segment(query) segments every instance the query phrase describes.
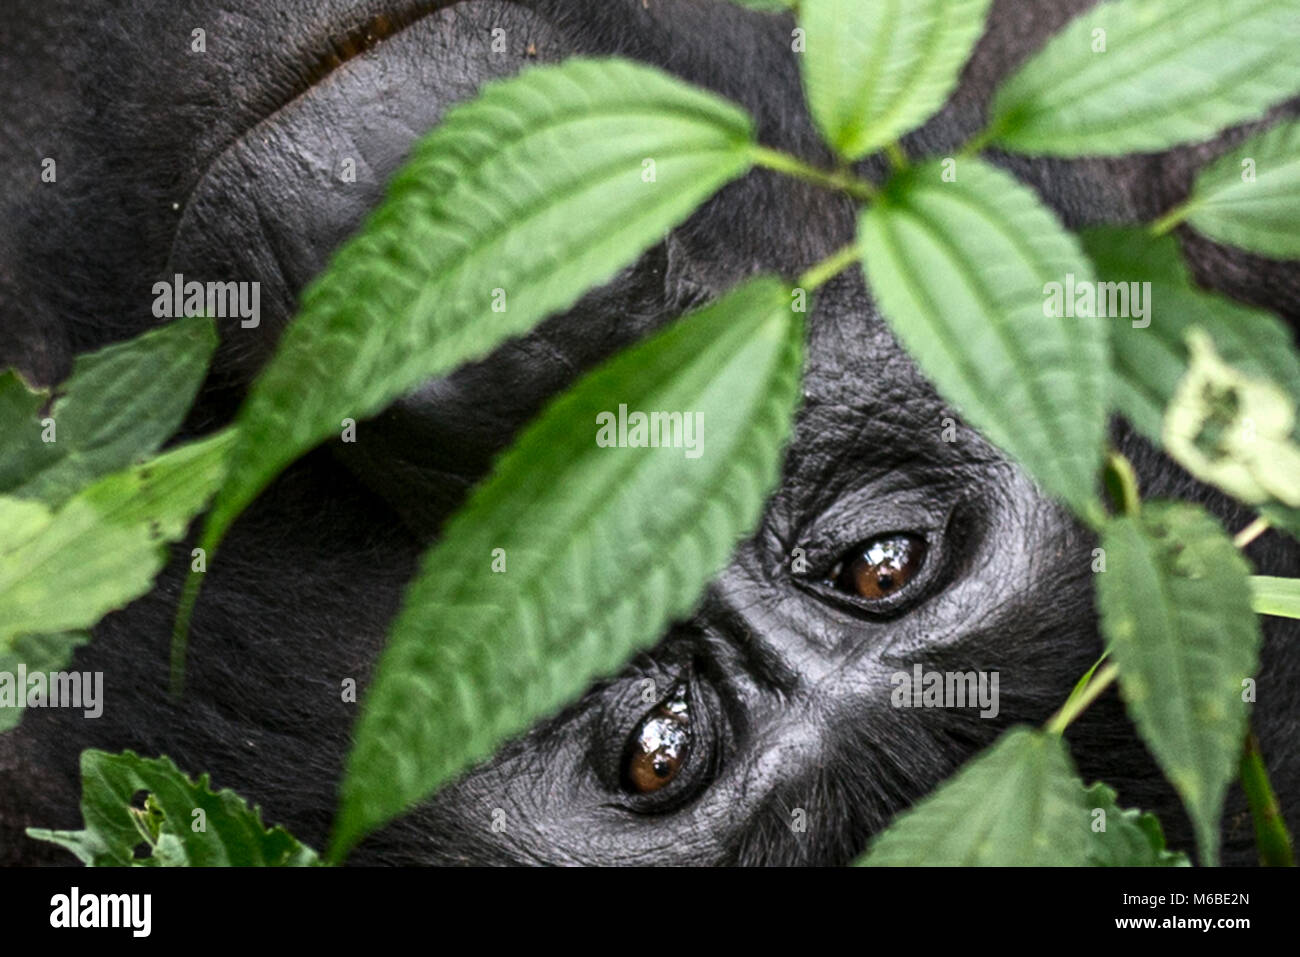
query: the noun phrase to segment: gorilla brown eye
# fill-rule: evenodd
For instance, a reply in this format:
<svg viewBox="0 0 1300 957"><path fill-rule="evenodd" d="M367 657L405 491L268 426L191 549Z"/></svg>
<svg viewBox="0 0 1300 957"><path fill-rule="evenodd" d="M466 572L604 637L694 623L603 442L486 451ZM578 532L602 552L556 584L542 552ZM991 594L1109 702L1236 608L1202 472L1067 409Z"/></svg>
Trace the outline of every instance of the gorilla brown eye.
<svg viewBox="0 0 1300 957"><path fill-rule="evenodd" d="M642 720L630 737L623 763L624 786L633 793L648 794L663 788L674 780L687 761L691 745L690 717L685 685L677 685L667 698Z"/></svg>
<svg viewBox="0 0 1300 957"><path fill-rule="evenodd" d="M879 537L857 546L838 563L830 574L830 583L840 591L868 601L883 600L898 592L912 580L920 569L925 555L926 547L923 540L913 535L898 534Z"/></svg>

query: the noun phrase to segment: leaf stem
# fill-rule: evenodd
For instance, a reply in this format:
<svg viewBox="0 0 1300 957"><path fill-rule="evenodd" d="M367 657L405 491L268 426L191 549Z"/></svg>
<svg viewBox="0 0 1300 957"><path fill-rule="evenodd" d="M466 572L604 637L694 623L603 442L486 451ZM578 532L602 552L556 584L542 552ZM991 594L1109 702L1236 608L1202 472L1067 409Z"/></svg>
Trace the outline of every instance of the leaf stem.
<svg viewBox="0 0 1300 957"><path fill-rule="evenodd" d="M1240 765L1240 780L1248 801L1254 824L1260 863L1265 866L1295 866L1292 839L1282 815L1261 754L1257 737L1252 730L1246 734Z"/></svg>
<svg viewBox="0 0 1300 957"><path fill-rule="evenodd" d="M907 157L898 141L894 140L886 145L885 151L895 172L900 172L907 169L909 165Z"/></svg>
<svg viewBox="0 0 1300 957"><path fill-rule="evenodd" d="M1265 517L1258 517L1234 536L1233 543L1239 550L1245 548L1269 528L1269 522Z"/></svg>
<svg viewBox="0 0 1300 957"><path fill-rule="evenodd" d="M859 259L861 253L856 243L847 245L826 258L808 268L797 280L799 286L812 292Z"/></svg>
<svg viewBox="0 0 1300 957"><path fill-rule="evenodd" d="M1193 200L1189 199L1175 206L1153 222L1150 227L1150 231L1153 236L1161 236L1170 231L1184 220L1194 207Z"/></svg>
<svg viewBox="0 0 1300 957"><path fill-rule="evenodd" d="M191 570L183 584L173 628L169 659L169 683L171 696L178 701L182 698L184 689L189 627L202 583L203 573ZM211 557L213 553L208 551L207 558Z"/></svg>
<svg viewBox="0 0 1300 957"><path fill-rule="evenodd" d="M1136 474L1130 462L1120 453L1111 450L1107 457L1103 479L1114 505L1124 516L1134 517L1138 514L1140 506L1140 497Z"/></svg>
<svg viewBox="0 0 1300 957"><path fill-rule="evenodd" d="M874 185L843 170L825 170L806 163L792 154L757 145L752 148L752 158L757 165L833 190L846 193L857 200L868 202L876 198L877 191Z"/></svg>
<svg viewBox="0 0 1300 957"><path fill-rule="evenodd" d="M997 125L991 124L972 136L958 151L958 155L965 156L972 156L976 155L986 148L990 142L1000 134L1001 130Z"/></svg>
<svg viewBox="0 0 1300 957"><path fill-rule="evenodd" d="M1093 679L1082 692L1072 695L1057 713L1051 717L1045 726L1045 730L1051 733L1062 734L1068 726L1086 710L1088 706L1112 684L1118 675L1118 669L1114 663L1108 663Z"/></svg>

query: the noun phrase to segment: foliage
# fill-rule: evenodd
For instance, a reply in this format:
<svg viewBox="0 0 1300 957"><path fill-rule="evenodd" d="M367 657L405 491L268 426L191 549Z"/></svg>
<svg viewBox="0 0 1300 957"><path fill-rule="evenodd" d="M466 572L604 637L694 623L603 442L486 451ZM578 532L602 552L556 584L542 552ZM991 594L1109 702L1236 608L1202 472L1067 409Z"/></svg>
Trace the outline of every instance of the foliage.
<svg viewBox="0 0 1300 957"><path fill-rule="evenodd" d="M910 6L872 0L763 1L752 8L796 7L809 109L832 150L846 162L883 149L892 169L881 184L759 146L744 110L655 70L618 60L575 60L491 84L420 142L377 211L304 295L300 314L246 400L236 429L124 469L131 457L150 454L178 419L174 402L148 429L114 391L120 381L155 381L164 340L177 348L176 378L194 384L201 341L158 333L81 363L53 417L83 423L57 452L39 447L31 431L43 400L12 376L0 380L0 416L25 425L7 437L0 504L9 533L0 551L0 653L63 658L94 619L145 590L161 563L160 542L175 540L232 463L203 538L213 548L236 515L278 471L339 427L530 329L627 265L722 186L758 164L841 192L862 204L856 244L806 273L793 293L775 277L758 278L600 366L554 400L518 438L429 553L409 590L366 698L344 781L331 859L608 673L684 613L755 521L775 480L797 403L804 323L791 304L858 258L888 325L950 404L1099 536L1110 563L1097 585L1109 664L1088 674L1045 730L1013 729L873 841L867 863L1175 864L1151 816L1120 808L1111 789L1078 781L1061 732L1112 680L1195 824L1201 863L1215 862L1222 801L1248 733L1247 682L1257 665L1259 613L1296 614L1294 583L1252 578L1237 546L1206 512L1182 503L1141 501L1130 467L1106 448L1106 418L1117 412L1189 469L1295 534L1300 474L1268 465L1293 458L1300 360L1274 317L1195 287L1168 232L1179 224L1264 256L1299 256L1300 147L1294 122L1259 132L1203 170L1189 199L1147 227L1069 233L1033 192L977 155L985 148L1061 157L1116 155L1201 141L1300 92L1292 55L1300 40L1298 0L1108 2L1077 17L1000 87L986 129L952 156L909 159L897 139L931 116L950 92L981 31L988 0L929 0ZM86 753L86 831L52 836L90 863L125 863L142 836L155 862L310 863L313 855L228 796L187 780L168 762ZM697 461L665 448L602 453L591 443L593 415L631 403L705 411L710 445ZM1052 286L1147 281L1157 310L1147 325L1049 297ZM189 807L208 807L219 826L197 839L181 827ZM1268 782L1256 760L1243 780L1254 804ZM136 788L154 795L142 811L127 805ZM612 540L635 560L610 561ZM491 570L499 547L511 571Z"/></svg>

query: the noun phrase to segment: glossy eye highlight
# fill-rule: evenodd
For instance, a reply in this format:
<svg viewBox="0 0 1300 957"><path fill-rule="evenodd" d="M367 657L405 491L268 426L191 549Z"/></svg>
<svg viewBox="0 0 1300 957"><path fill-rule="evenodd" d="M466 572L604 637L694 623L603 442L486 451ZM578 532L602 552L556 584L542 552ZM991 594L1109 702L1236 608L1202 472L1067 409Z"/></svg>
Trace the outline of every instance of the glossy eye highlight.
<svg viewBox="0 0 1300 957"><path fill-rule="evenodd" d="M891 534L871 539L855 547L841 559L831 571L827 583L839 591L866 601L879 601L891 597L911 582L922 567L926 551L925 541L917 536L908 534Z"/></svg>
<svg viewBox="0 0 1300 957"><path fill-rule="evenodd" d="M668 697L643 719L630 736L623 761L623 782L626 789L637 794L648 794L665 787L675 779L685 764L690 754L692 739L690 723L690 711L685 684L679 684L673 688Z"/></svg>

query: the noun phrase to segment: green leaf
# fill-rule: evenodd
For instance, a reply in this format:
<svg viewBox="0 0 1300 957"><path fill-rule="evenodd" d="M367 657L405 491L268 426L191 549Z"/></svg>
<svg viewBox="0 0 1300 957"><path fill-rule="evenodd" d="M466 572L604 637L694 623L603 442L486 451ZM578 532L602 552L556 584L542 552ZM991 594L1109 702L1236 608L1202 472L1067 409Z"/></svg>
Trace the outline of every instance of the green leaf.
<svg viewBox="0 0 1300 957"><path fill-rule="evenodd" d="M1244 0L1232 4L1211 0L1113 0L1088 9L1055 36L997 91L991 109L992 144L1017 152L1066 156L1111 155L1160 150L1185 142L1206 140L1224 127L1261 117L1270 106L1300 92L1300 68L1295 55L1300 46L1300 4L1295 0Z"/></svg>
<svg viewBox="0 0 1300 957"><path fill-rule="evenodd" d="M1084 801L1084 793L1060 736L1022 727L1008 731L993 746L972 760L935 792L895 820L888 829L876 837L861 863L870 866L1081 866L1088 863L1092 847L1089 810Z"/></svg>
<svg viewBox="0 0 1300 957"><path fill-rule="evenodd" d="M990 0L919 0L910 4L895 0L801 0L798 23L806 31L806 53L800 58L810 109L826 140L846 159L855 161L921 124L942 106L956 85L959 74L983 28Z"/></svg>
<svg viewBox="0 0 1300 957"><path fill-rule="evenodd" d="M1300 362L1287 327L1271 313L1240 304L1195 286L1180 255L1177 241L1171 236L1154 237L1139 229L1103 227L1085 230L1081 237L1102 281L1114 283L1149 283L1142 295L1145 318L1111 325L1113 360L1111 395L1116 409L1157 446L1161 446L1164 414L1189 366L1185 335L1194 327L1205 331L1224 360L1245 375L1270 380L1287 391L1293 402L1300 402ZM1279 527L1300 536L1300 510L1269 503L1260 511Z"/></svg>
<svg viewBox="0 0 1300 957"><path fill-rule="evenodd" d="M254 384L239 418L242 437L203 538L212 549L235 516L280 469L326 437L338 432L342 419L366 417L422 382L486 354L506 339L526 332L542 318L569 308L585 291L608 280L690 214L703 200L750 168L753 133L750 118L736 106L649 67L625 61L576 58L485 86L477 99L456 107L414 148L411 158L391 182L385 200L309 289L274 358ZM654 176L648 182L646 161L653 161Z"/></svg>
<svg viewBox="0 0 1300 957"><path fill-rule="evenodd" d="M736 543L753 529L779 472L781 452L799 396L803 318L791 309L790 289L766 277L749 283L600 366L551 403L523 433L446 529L410 587L366 698L344 783L332 854L337 858L363 836L583 691L595 677L615 672L633 652L651 646L671 621L688 613L711 577L724 567ZM681 412L683 442L693 434L697 447L602 446L617 437L608 419L624 414L631 431L635 412Z"/></svg>
<svg viewBox="0 0 1300 957"><path fill-rule="evenodd" d="M1107 571L1098 578L1098 602L1102 627L1121 675L1121 690L1136 727L1183 800L1195 827L1203 864L1217 862L1220 817L1226 787L1236 771L1247 720L1242 683L1255 672L1261 633L1252 608L1247 564L1214 519L1196 505L1146 502L1140 518L1116 517L1103 528L1101 542L1107 556Z"/></svg>
<svg viewBox="0 0 1300 957"><path fill-rule="evenodd" d="M221 481L234 433L230 430L173 449L148 462L104 477L54 511L29 501L0 496L0 521L8 530L0 545L0 653L15 652L15 637L87 628L108 612L147 592L167 556L166 543L177 540Z"/></svg>
<svg viewBox="0 0 1300 957"><path fill-rule="evenodd" d="M1250 578L1252 594L1252 607L1256 613L1281 617L1300 618L1300 579L1255 575Z"/></svg>
<svg viewBox="0 0 1300 957"><path fill-rule="evenodd" d="M89 636L83 632L66 632L48 635L30 635L16 638L10 648L0 647L0 734L19 725L24 712L27 688L17 678L20 668L25 668L27 673L63 671L76 648L88 642ZM14 676L14 700L10 703L5 690L5 675ZM4 500L0 498L0 511L3 511Z"/></svg>
<svg viewBox="0 0 1300 957"><path fill-rule="evenodd" d="M58 506L94 480L155 452L178 429L199 387L216 344L216 332L210 318L182 319L130 340L76 358L70 377L52 392L30 388L13 370L0 375L0 493L39 500ZM53 419L53 441L44 441L50 434L44 419Z"/></svg>
<svg viewBox="0 0 1300 957"><path fill-rule="evenodd" d="M1092 267L1073 240L1026 186L979 160L959 161L954 182L943 182L940 163L916 168L891 181L879 200L861 216L859 239L870 288L891 328L943 395L958 406L964 417L1023 465L1046 490L1067 502L1079 515L1096 522L1103 513L1095 487L1106 423L1105 379L1107 364L1106 330L1100 321L1049 315L1048 284L1092 280Z"/></svg>
<svg viewBox="0 0 1300 957"><path fill-rule="evenodd" d="M1194 286L1173 236L1154 237L1145 231L1131 228L1101 227L1084 230L1080 236L1102 283L1150 283L1145 291L1139 286L1145 316L1111 325L1114 374L1110 388L1116 407L1147 439L1160 443L1165 411L1189 365L1185 334L1195 326L1206 331L1224 360L1248 375L1270 379L1300 399L1300 364L1285 325L1266 311L1245 306Z"/></svg>
<svg viewBox="0 0 1300 957"><path fill-rule="evenodd" d="M1296 424L1295 403L1287 393L1267 379L1254 379L1225 364L1215 351L1210 337L1201 329L1193 329L1186 336L1191 356L1190 366L1167 408L1161 440L1171 456L1198 478L1215 485L1244 502L1257 505L1276 501L1290 509L1300 508L1300 448L1293 440Z"/></svg>
<svg viewBox="0 0 1300 957"><path fill-rule="evenodd" d="M115 754L87 749L81 756L83 793L81 805L85 827L82 831L54 831L29 827L28 836L64 847L89 866L307 866L320 864L317 854L280 827L265 828L258 808L250 806L231 790L211 791L206 773L196 781L181 773L169 758L142 758L130 751ZM133 798L140 790L148 793L142 807L136 808ZM143 856L134 856L137 846L148 852Z"/></svg>
<svg viewBox="0 0 1300 957"><path fill-rule="evenodd" d="M1123 809L1117 803L1115 790L1098 781L1085 791L1084 801L1092 817L1091 840L1088 863L1093 866L1190 866L1185 853L1167 851L1162 828L1158 819L1154 814L1133 809ZM1104 830L1098 830L1100 821L1104 821Z"/></svg>
<svg viewBox="0 0 1300 957"><path fill-rule="evenodd" d="M1186 207L1189 211L1187 221L1200 232L1217 241L1267 256L1288 259L1300 259L1300 121L1291 121L1252 137L1201 172Z"/></svg>

